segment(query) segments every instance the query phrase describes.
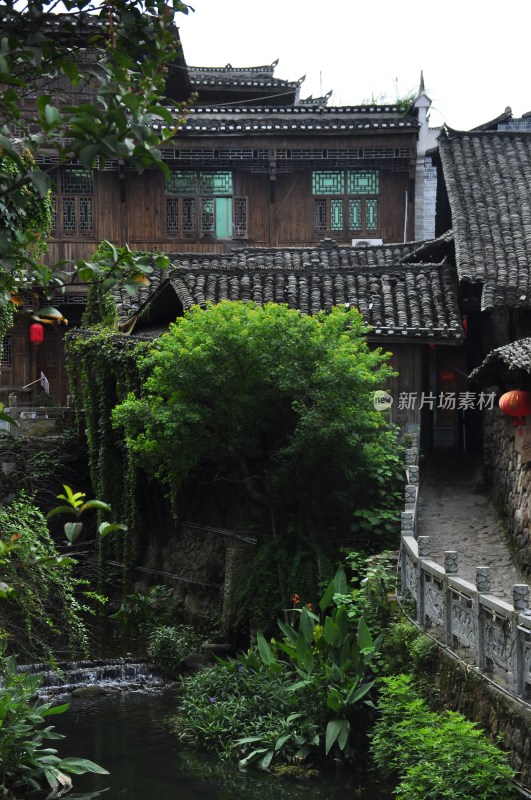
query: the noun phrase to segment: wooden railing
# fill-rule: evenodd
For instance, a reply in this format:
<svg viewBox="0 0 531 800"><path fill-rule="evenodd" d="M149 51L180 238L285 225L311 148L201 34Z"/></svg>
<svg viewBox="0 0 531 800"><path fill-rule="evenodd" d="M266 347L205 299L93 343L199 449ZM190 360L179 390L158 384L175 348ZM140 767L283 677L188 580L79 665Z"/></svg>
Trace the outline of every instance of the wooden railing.
<svg viewBox="0 0 531 800"><path fill-rule="evenodd" d="M400 563L402 599L412 601L417 623L439 641L467 663L475 666L478 671L520 700L527 701L531 700L531 611L529 607L529 585L515 584L512 591L512 604L491 594L491 572L488 566L477 565L475 585L458 576L458 555L456 551L446 551L443 566L430 558L430 536L418 536L419 474L418 446L406 450L406 469L405 510L402 515Z"/></svg>

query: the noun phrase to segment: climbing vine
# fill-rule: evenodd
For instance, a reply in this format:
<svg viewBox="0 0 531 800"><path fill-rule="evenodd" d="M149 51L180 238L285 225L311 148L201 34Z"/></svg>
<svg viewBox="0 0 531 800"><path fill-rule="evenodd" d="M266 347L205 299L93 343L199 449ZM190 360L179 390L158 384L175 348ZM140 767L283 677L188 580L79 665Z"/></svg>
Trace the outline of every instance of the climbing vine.
<svg viewBox="0 0 531 800"><path fill-rule="evenodd" d="M0 309L0 361L3 357L3 347L4 339L7 329L12 326L13 320L13 313L12 306L6 306Z"/></svg>
<svg viewBox="0 0 531 800"><path fill-rule="evenodd" d="M137 363L140 356L146 353L150 346L150 341L134 339L104 328L104 330L74 331L67 337L67 366L70 385L78 409L82 410L80 424L86 434L91 481L96 496L105 498L112 508L115 520L126 525L128 530L122 535L101 540L99 553L101 574L105 574L104 566L107 559L114 557L126 565L125 579L126 585L136 557L142 532L141 516L137 510L138 485L140 478L140 470L133 456L124 445L122 437L111 426L111 411L128 393L139 389L140 379Z"/></svg>
<svg viewBox="0 0 531 800"><path fill-rule="evenodd" d="M12 590L0 606L0 638L15 641L17 653L29 661L49 658L64 647L69 655L88 655L87 633L81 614L88 609L76 596L82 584L72 573L73 564L60 560L43 515L35 506L29 496L21 492L17 499L0 509L0 539L17 543L16 557L3 558L2 578Z"/></svg>

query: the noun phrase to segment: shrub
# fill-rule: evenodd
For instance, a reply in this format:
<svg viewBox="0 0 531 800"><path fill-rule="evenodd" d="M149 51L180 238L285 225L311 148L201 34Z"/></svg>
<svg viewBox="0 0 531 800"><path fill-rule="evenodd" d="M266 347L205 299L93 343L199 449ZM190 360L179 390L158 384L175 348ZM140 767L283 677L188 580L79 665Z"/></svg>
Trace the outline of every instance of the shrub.
<svg viewBox="0 0 531 800"><path fill-rule="evenodd" d="M191 628L184 625L174 626L165 625L154 628L148 634L148 643L147 652L164 675L168 677L174 676L178 671L183 658L187 655L198 650L202 642L202 638Z"/></svg>
<svg viewBox="0 0 531 800"><path fill-rule="evenodd" d="M175 622L182 612L182 601L179 595L172 589L163 585L154 585L146 592L135 592L125 596L119 608L112 617L119 624L121 632L125 635L135 635L145 632L149 627L167 625Z"/></svg>
<svg viewBox="0 0 531 800"><path fill-rule="evenodd" d="M396 555L389 551L384 551L375 555L366 556L356 551L347 552L346 563L351 572L350 582L346 593L335 597L336 603L342 603L346 608L350 619L356 620L363 616L372 633L381 633L389 624L392 613L392 605L390 601L390 597L396 586Z"/></svg>
<svg viewBox="0 0 531 800"><path fill-rule="evenodd" d="M516 790L512 784L515 773L507 763L505 754L489 741L481 730L458 713L448 711L440 715L430 710L426 702L418 695L411 676L400 675L385 679L378 703L380 717L375 726L372 738L372 751L376 764L384 777L392 777L400 779L394 794L399 800L508 800L516 796Z"/></svg>
<svg viewBox="0 0 531 800"><path fill-rule="evenodd" d="M412 670L418 680L425 680L425 672L433 666L438 652L436 642L418 629L414 624L404 620L392 623L386 630L382 647L382 661L384 673L391 675Z"/></svg>
<svg viewBox="0 0 531 800"><path fill-rule="evenodd" d="M285 719L296 710L297 699L287 689L283 672L274 672L261 663L256 655L236 660L224 661L199 673L190 674L182 678L183 693L178 716L173 721L175 731L181 740L199 747L216 752L223 756L239 756L241 752L240 742L242 738L255 736L267 741L276 740L286 732Z"/></svg>

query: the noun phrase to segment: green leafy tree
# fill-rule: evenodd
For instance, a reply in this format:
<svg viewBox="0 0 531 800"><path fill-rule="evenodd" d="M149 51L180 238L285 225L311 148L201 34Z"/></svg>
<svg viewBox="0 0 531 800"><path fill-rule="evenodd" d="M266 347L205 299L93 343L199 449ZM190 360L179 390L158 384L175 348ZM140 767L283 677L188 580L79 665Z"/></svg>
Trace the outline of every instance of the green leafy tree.
<svg viewBox="0 0 531 800"><path fill-rule="evenodd" d="M141 396L131 395L113 411L113 423L124 428L127 445L149 473L163 481L171 494L201 473L201 479L236 493L244 515L251 519L259 507L266 510L266 519L297 520L307 535L317 538L319 530L349 528L352 510L358 503L367 506L378 488L382 469L387 481L398 465L396 435L373 405L373 393L392 373L381 351L369 349L361 316L354 310L333 309L332 313L310 318L282 306L225 301L204 311L195 307L172 326L140 364L145 378Z"/></svg>
<svg viewBox="0 0 531 800"><path fill-rule="evenodd" d="M176 12L188 12L188 6L178 0L115 0L111 3L87 0L66 0L60 6L66 10L58 14L59 3L31 0L21 3L9 1L0 4L0 216L0 306L7 306L20 289L40 286L48 297L61 290L70 279L74 265L60 264L51 267L40 263L37 245L43 233L34 227L31 207L36 197L47 198L58 166L80 162L86 168L103 167L110 159L125 162L140 171L151 165L163 167L159 145L174 135L186 107L178 104L171 113L165 100L169 67L175 58L179 47L174 20ZM143 267L127 249L119 256L113 252L111 270L122 265L129 280L143 274ZM94 264L78 264L84 281L100 275Z"/></svg>

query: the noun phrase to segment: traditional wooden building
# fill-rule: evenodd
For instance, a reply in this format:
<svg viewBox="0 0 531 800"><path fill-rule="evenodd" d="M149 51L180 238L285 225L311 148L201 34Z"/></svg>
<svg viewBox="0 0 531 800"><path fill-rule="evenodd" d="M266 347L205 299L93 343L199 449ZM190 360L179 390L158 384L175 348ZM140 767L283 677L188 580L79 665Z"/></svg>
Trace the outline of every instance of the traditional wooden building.
<svg viewBox="0 0 531 800"><path fill-rule="evenodd" d="M417 104L407 108L392 105L328 106L330 94L319 98L302 98L303 77L294 81L276 77L278 62L263 66L207 68L188 66L182 55L169 73L168 96L177 102L195 97L184 123L163 150L163 159L170 169L169 178L154 168L139 174L119 161L108 162L103 169L87 169L76 163L54 170L53 229L47 256L48 263L89 258L102 239L139 251L221 253L240 247L310 247L329 236L343 246L412 241L415 231L415 183L418 178L417 147L420 128L427 128L426 111L430 104L422 85ZM37 360L28 340L28 326L25 322L8 334L1 370L0 400L15 388L19 393L42 369L49 379L51 392L63 403L68 390L63 370L62 331L51 330ZM87 288L77 284L52 301L74 325L79 323ZM88 83L72 90L63 76L47 87L57 103L81 99L93 91ZM80 57L95 64L98 56L81 42ZM39 92L39 86L24 102L31 113ZM47 168L54 168L54 153L40 155ZM60 15L53 23L60 28Z"/></svg>

